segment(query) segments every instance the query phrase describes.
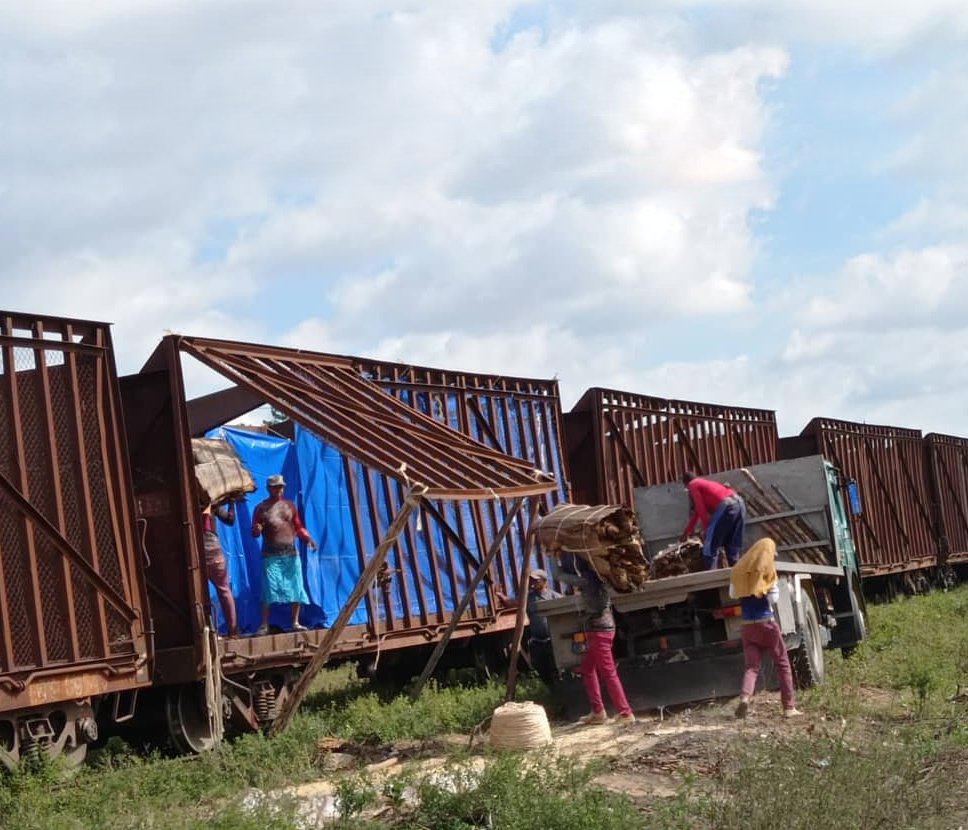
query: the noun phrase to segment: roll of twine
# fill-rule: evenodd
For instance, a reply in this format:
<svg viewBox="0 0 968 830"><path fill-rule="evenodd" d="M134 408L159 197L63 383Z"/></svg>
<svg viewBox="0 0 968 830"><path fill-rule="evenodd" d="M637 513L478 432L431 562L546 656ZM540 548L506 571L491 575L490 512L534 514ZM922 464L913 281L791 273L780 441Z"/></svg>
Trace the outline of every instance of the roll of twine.
<svg viewBox="0 0 968 830"><path fill-rule="evenodd" d="M508 702L497 708L493 713L489 737L491 747L503 749L536 749L552 743L551 730L545 710L539 705L530 701L523 702Z"/></svg>

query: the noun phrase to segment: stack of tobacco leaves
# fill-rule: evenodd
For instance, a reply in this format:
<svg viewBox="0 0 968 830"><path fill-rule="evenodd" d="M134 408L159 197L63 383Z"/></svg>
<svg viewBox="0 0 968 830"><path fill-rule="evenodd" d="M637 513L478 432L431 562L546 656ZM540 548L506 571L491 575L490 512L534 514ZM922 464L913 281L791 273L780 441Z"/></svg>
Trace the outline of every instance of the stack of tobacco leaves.
<svg viewBox="0 0 968 830"><path fill-rule="evenodd" d="M199 490L199 501L203 504L211 503L215 504L240 497L255 490L256 486L250 473L243 465L237 453L226 440L214 438L192 438L192 444L196 482Z"/></svg>
<svg viewBox="0 0 968 830"><path fill-rule="evenodd" d="M653 577L657 579L666 577L698 572L705 570L705 566L703 558L703 542L697 538L691 538L684 542L675 542L662 549L654 556L651 564Z"/></svg>
<svg viewBox="0 0 968 830"><path fill-rule="evenodd" d="M616 591L629 592L640 588L650 577L649 565L644 555L639 529L634 512L623 507L614 505L594 506L563 504L556 507L552 512L536 521L535 526L539 541L553 556L562 551L569 551L586 559L600 576L609 582Z"/></svg>

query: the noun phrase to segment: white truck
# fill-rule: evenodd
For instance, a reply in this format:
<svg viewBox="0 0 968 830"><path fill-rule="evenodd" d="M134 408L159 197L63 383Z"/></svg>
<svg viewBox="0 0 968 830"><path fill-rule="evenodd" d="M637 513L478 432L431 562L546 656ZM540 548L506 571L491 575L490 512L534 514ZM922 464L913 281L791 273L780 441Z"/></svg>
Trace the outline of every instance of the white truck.
<svg viewBox="0 0 968 830"><path fill-rule="evenodd" d="M866 608L861 589L856 552L850 536L840 473L820 455L705 476L728 484L743 495L748 509L744 546L768 535L777 542L779 585L778 619L790 654L796 683L803 688L824 682L824 648L840 648L847 653L867 635ZM620 676L633 709L642 711L691 701L738 695L743 671L739 601L729 596L730 570L720 569L650 580L638 591L612 595L617 627L615 649ZM579 665L583 610L580 594L539 602L537 610L548 618L557 667L563 671L561 700L576 711L586 706L577 677L569 673ZM635 490L635 506L648 558L678 539L691 509L686 489L678 482ZM764 661L759 687L776 688L777 680L770 661Z"/></svg>

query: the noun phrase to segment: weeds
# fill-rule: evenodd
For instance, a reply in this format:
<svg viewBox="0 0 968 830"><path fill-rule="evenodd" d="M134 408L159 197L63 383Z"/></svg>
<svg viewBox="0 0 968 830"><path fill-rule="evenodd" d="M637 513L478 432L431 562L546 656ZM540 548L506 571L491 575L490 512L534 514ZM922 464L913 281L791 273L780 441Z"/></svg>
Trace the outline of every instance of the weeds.
<svg viewBox="0 0 968 830"><path fill-rule="evenodd" d="M848 659L828 653L827 685L802 695L813 722L780 742L748 731L715 776L689 775L673 797L635 804L624 795L594 785L594 767L551 757L500 755L452 761L431 775L411 771L377 782L352 772L336 784L336 830L403 830L490 827L500 830L649 827L658 830L757 830L761 828L938 828L968 825L968 731L961 689L968 685L968 588L871 607L871 638ZM57 763L43 762L34 769L0 774L0 828L64 830L87 828L222 828L234 830L293 830L301 821L294 803L248 797L320 778L323 763L316 745L323 736L372 745L431 738L447 732L468 733L503 700L501 685L429 685L418 700L382 694L343 671L325 675L290 730L275 739L250 734L196 759L175 759L137 752L114 738L70 778ZM542 685L526 679L521 694L547 702Z"/></svg>
<svg viewBox="0 0 968 830"><path fill-rule="evenodd" d="M419 784L417 804L411 810L396 814L392 828L439 828L443 830L483 827L501 828L505 830L587 830L594 827L603 830L626 830L643 826L641 817L628 798L591 783L595 768L566 759L544 758L522 762L521 756L506 754L497 757L479 771L471 767L449 767L445 774L428 778Z"/></svg>

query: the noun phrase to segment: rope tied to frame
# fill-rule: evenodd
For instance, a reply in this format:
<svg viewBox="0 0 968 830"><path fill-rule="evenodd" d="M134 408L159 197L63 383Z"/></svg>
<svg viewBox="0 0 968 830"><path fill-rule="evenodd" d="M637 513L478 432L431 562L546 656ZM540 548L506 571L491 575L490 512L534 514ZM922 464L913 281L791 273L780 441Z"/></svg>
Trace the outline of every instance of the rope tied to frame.
<svg viewBox="0 0 968 830"><path fill-rule="evenodd" d="M407 472L407 466L406 462L401 462L398 471L403 478L406 487L408 491L405 497L405 502L410 505L416 507L424 496L429 491L429 487L418 482L412 482ZM422 532L423 528L422 517L422 513L418 510L417 515L416 528L417 532Z"/></svg>

